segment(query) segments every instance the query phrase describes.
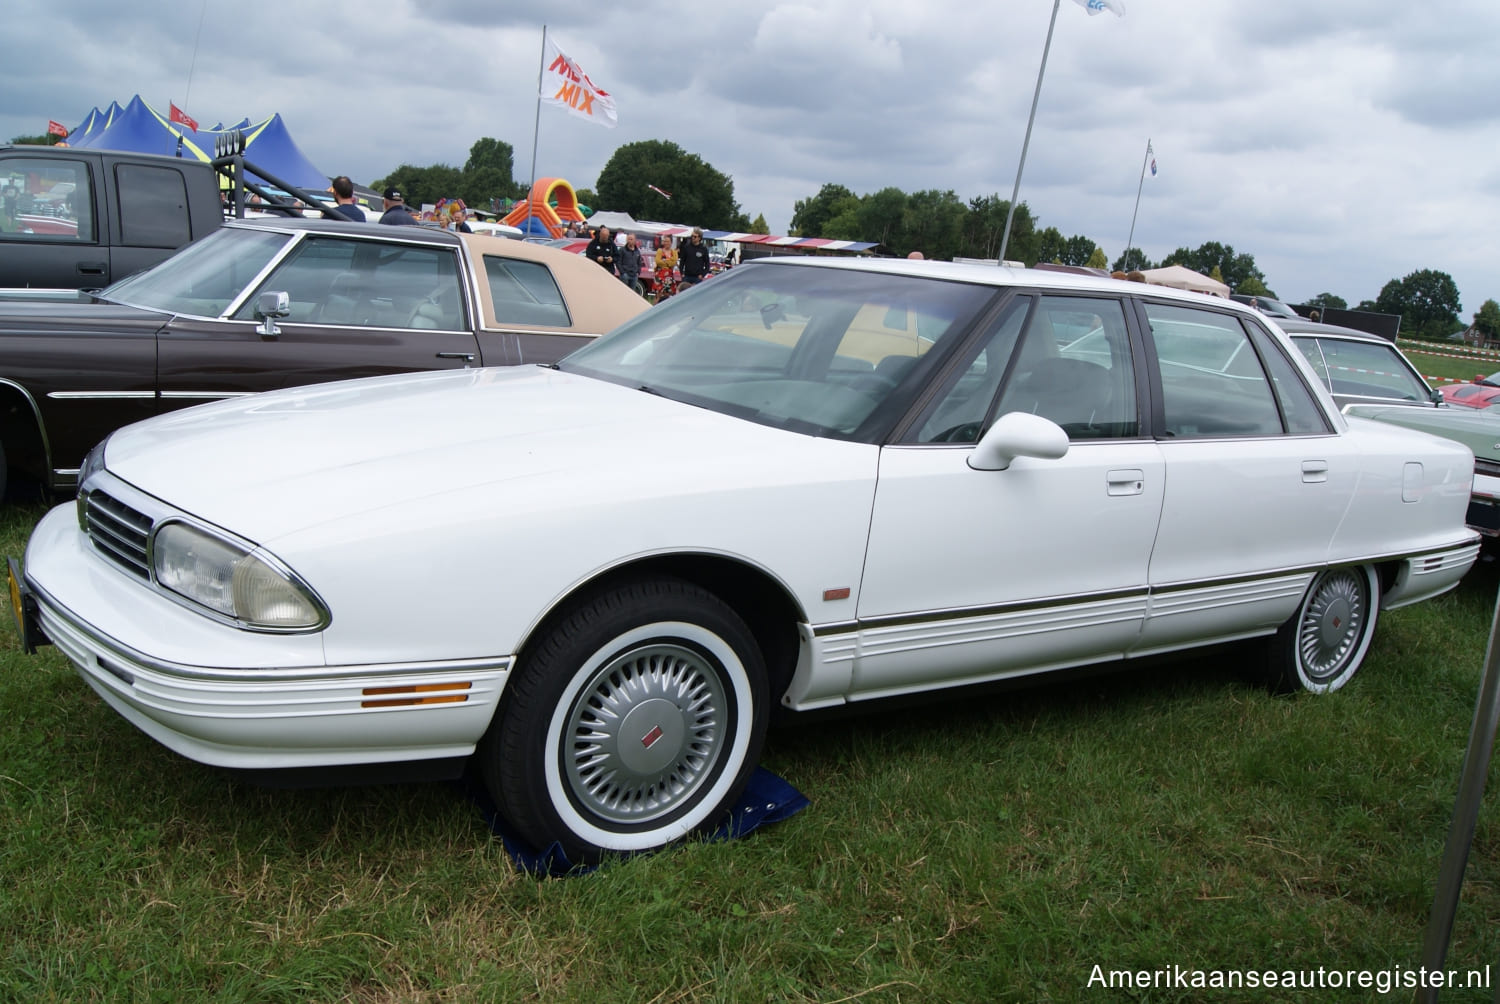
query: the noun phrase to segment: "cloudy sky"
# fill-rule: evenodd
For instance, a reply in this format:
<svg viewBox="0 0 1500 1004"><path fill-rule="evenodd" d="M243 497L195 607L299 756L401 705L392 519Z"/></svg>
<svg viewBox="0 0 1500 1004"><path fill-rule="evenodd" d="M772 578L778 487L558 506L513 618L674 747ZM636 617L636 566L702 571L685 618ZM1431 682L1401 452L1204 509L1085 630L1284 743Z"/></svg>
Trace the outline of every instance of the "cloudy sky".
<svg viewBox="0 0 1500 1004"><path fill-rule="evenodd" d="M225 0L5 0L5 30L0 35L0 138L41 133L51 118L73 127L93 108L139 95L163 112L173 100L204 124L281 114L308 158L325 171L369 183L402 163L462 165L474 140L489 135L514 146L518 179L529 177L534 146L538 173L589 188L617 146L638 140L671 140L732 178L740 207L784 234L796 202L834 181L862 195L883 188L952 190L962 199L1011 192L1053 3L1046 0L761 0L751 3L603 3L580 0L265 0L250 6ZM1148 137L1160 170L1143 184L1134 242L1152 258L1214 240L1253 255L1277 294L1294 303L1326 290L1355 303L1415 269L1439 269L1456 278L1466 322L1486 298L1500 299L1500 159L1500 5L1478 0L1125 0L1127 16L1090 16L1073 0L1062 0L1020 192L1042 224L1095 239L1113 260L1126 245ZM544 23L552 39L617 100L619 127L609 131L543 105L537 142L536 86Z"/></svg>

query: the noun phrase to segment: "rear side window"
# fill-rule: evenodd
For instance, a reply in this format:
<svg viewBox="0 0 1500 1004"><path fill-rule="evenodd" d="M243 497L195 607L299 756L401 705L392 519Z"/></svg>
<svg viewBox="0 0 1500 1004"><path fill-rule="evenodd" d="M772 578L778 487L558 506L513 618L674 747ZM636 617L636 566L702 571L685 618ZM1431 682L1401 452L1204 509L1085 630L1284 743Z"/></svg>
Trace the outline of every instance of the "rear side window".
<svg viewBox="0 0 1500 1004"><path fill-rule="evenodd" d="M119 163L115 168L119 197L119 209L123 243L128 246L173 249L189 242L191 236L186 186L181 171L169 168Z"/></svg>
<svg viewBox="0 0 1500 1004"><path fill-rule="evenodd" d="M1272 385L1288 431L1293 434L1323 434L1330 431L1324 414L1291 361L1283 353L1278 343L1267 333L1256 325L1248 325L1253 342L1259 350L1271 377Z"/></svg>
<svg viewBox="0 0 1500 1004"><path fill-rule="evenodd" d="M1176 438L1204 438L1281 435L1283 428L1276 397L1244 328L1236 318L1210 311L1148 302L1145 306L1159 363L1163 403L1164 435Z"/></svg>
<svg viewBox="0 0 1500 1004"><path fill-rule="evenodd" d="M486 255L483 261L498 323L504 325L567 327L571 325L571 319L556 281L547 267L539 262Z"/></svg>
<svg viewBox="0 0 1500 1004"><path fill-rule="evenodd" d="M17 157L0 158L0 240L93 244L97 239L97 229L93 216L93 200L88 167L81 161Z"/></svg>

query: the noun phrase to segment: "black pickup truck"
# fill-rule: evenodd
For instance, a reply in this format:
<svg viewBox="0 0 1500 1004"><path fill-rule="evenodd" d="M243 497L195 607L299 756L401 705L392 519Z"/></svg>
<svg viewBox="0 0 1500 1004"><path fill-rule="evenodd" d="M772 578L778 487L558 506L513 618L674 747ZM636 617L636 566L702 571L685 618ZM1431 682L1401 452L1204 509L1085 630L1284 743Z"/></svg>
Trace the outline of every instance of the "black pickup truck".
<svg viewBox="0 0 1500 1004"><path fill-rule="evenodd" d="M210 164L194 160L124 152L25 145L0 145L0 288L98 289L158 262L183 245L220 227L225 217L219 172Z"/></svg>

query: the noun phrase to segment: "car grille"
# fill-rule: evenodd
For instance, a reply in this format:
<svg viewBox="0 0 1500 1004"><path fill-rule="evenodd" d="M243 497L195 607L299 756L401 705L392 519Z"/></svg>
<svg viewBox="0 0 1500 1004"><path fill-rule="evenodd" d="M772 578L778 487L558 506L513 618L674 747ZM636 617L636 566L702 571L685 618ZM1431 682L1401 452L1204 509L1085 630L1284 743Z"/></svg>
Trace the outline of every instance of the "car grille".
<svg viewBox="0 0 1500 1004"><path fill-rule="evenodd" d="M88 492L84 497L85 521L87 532L95 548L109 560L144 580L150 581L150 572L147 554L147 542L153 523L152 517L129 506L101 490L96 489Z"/></svg>

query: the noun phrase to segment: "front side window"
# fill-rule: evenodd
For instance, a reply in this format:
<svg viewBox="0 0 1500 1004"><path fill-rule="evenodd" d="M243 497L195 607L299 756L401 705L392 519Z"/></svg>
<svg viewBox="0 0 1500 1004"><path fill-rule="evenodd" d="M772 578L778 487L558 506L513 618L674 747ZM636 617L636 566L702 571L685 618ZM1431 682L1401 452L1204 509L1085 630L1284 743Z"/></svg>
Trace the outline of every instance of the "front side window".
<svg viewBox="0 0 1500 1004"><path fill-rule="evenodd" d="M1244 328L1236 317L1194 308L1147 302L1145 307L1160 369L1164 423L1163 434L1169 437L1190 438L1280 435L1284 429L1273 389Z"/></svg>
<svg viewBox="0 0 1500 1004"><path fill-rule="evenodd" d="M291 312L286 320L293 323L412 329L464 330L466 325L455 253L449 249L309 235L255 290L288 292ZM236 320L253 320L258 297L253 295L236 311Z"/></svg>
<svg viewBox="0 0 1500 1004"><path fill-rule="evenodd" d="M80 161L17 157L0 158L0 240L81 243L94 243L97 239L97 229L93 216L93 201L88 166Z"/></svg>
<svg viewBox="0 0 1500 1004"><path fill-rule="evenodd" d="M559 368L605 379L753 421L817 435L872 440L880 435L878 409L898 394L908 394L931 370L930 363L996 293L992 287L904 276L875 271L795 264L757 263L738 268L658 306L563 360Z"/></svg>
<svg viewBox="0 0 1500 1004"><path fill-rule="evenodd" d="M1075 297L1043 296L1028 326L1015 365L998 405L997 414L1020 411L1036 414L1060 425L1072 440L1127 437L1139 434L1135 389L1135 375L1123 308L1118 300Z"/></svg>
<svg viewBox="0 0 1500 1004"><path fill-rule="evenodd" d="M549 268L542 263L485 254L483 261L497 321L502 325L569 327L571 319L558 285Z"/></svg>

